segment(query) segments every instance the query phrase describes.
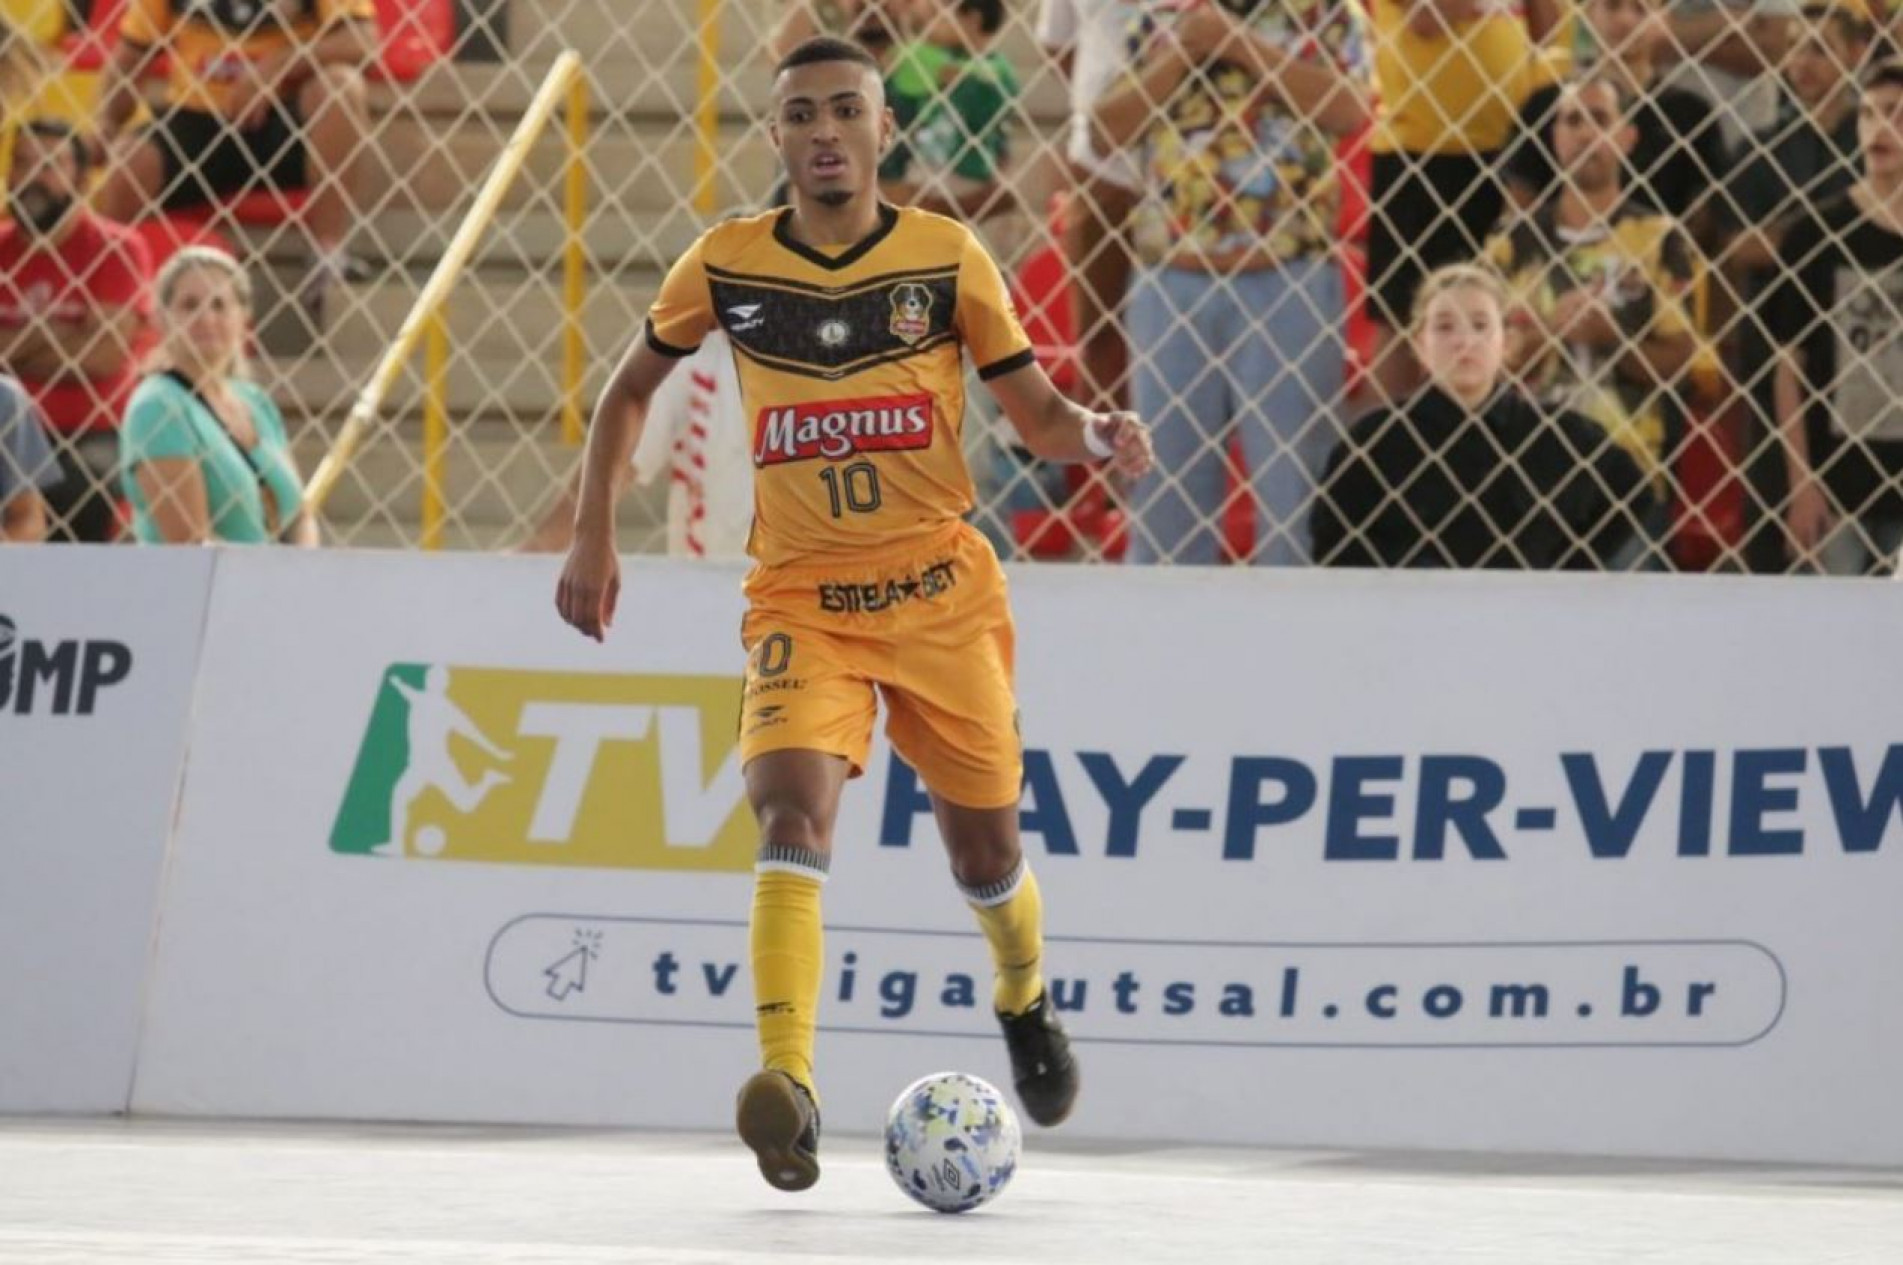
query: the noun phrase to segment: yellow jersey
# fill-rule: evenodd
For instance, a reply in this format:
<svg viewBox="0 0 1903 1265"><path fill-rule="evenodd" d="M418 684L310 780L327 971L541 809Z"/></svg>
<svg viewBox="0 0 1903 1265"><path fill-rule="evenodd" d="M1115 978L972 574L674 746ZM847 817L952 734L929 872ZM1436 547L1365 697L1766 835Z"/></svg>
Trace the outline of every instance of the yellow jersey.
<svg viewBox="0 0 1903 1265"><path fill-rule="evenodd" d="M1404 0L1373 0L1370 6L1375 34L1375 79L1380 98L1379 121L1371 144L1374 152L1425 154L1465 153L1488 154L1499 150L1509 138L1522 104L1531 92L1557 79L1560 66L1530 38L1523 19L1502 0L1490 0L1482 17L1446 33L1421 37L1407 26L1411 6Z"/></svg>
<svg viewBox="0 0 1903 1265"><path fill-rule="evenodd" d="M167 105L223 115L244 63L258 61L291 47L311 43L333 22L344 19L375 20L374 0L130 0L119 28L123 40L148 48L170 39L171 68L166 93Z"/></svg>
<svg viewBox="0 0 1903 1265"><path fill-rule="evenodd" d="M962 449L965 402L962 353L968 350L981 379L989 379L1033 363L1033 355L996 264L967 227L939 215L881 204L878 228L859 242L831 253L793 239L790 208L724 223L706 232L670 270L648 315L645 339L661 355L685 357L717 326L732 343L754 467L754 519L747 552L768 566L847 557L929 536L970 511L975 497Z"/></svg>

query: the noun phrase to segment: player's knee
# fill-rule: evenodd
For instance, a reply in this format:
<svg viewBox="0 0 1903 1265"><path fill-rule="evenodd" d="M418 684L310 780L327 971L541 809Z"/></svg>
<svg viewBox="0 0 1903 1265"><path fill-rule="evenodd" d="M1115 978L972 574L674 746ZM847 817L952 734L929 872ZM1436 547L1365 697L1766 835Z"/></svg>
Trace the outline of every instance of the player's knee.
<svg viewBox="0 0 1903 1265"><path fill-rule="evenodd" d="M1003 880L1017 867L1022 855L1021 849L1015 841L1006 842L997 841L978 846L968 846L951 856L951 867L954 879L960 885L967 888L985 887Z"/></svg>
<svg viewBox="0 0 1903 1265"><path fill-rule="evenodd" d="M762 843L785 847L799 847L823 854L830 852L830 832L826 822L810 805L791 800L763 802L755 807Z"/></svg>

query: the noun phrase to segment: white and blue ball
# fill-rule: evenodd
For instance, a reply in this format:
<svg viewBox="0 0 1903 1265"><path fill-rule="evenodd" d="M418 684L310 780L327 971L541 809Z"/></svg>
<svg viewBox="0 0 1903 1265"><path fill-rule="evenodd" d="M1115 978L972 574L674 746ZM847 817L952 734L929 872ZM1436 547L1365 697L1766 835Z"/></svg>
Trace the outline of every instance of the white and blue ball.
<svg viewBox="0 0 1903 1265"><path fill-rule="evenodd" d="M938 1212L957 1213L977 1208L1000 1194L1016 1172L1021 1148L1021 1128L1015 1113L998 1089L980 1078L957 1072L942 1072L919 1079L900 1094L890 1110L885 1135L887 1167L895 1182L914 1200Z"/></svg>

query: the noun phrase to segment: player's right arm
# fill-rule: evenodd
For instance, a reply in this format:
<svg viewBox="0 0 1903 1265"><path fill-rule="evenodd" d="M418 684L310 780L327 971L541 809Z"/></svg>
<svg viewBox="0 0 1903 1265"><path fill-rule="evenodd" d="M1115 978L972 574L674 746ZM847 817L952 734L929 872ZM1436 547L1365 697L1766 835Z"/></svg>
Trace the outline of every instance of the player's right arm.
<svg viewBox="0 0 1903 1265"><path fill-rule="evenodd" d="M597 404L591 424L580 484L573 539L558 589L557 607L565 621L600 642L612 621L619 590L619 568L615 548L614 509L621 472L627 469L643 428L653 395L677 363L675 359L653 349L645 335L630 346Z"/></svg>
<svg viewBox="0 0 1903 1265"><path fill-rule="evenodd" d="M619 566L615 551L614 511L617 485L632 458L654 396L679 361L694 352L715 323L710 289L702 261L702 239L672 267L650 311L644 332L624 354L594 410L582 473L574 536L557 590L556 605L563 619L589 637L601 641L612 621L619 592Z"/></svg>

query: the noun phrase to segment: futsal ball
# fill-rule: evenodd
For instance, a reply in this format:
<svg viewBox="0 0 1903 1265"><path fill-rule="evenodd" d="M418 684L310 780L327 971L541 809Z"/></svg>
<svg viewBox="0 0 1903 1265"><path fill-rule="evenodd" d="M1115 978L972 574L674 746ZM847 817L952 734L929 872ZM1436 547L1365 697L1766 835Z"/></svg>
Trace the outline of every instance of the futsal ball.
<svg viewBox="0 0 1903 1265"><path fill-rule="evenodd" d="M942 1072L919 1079L900 1094L890 1110L885 1133L887 1167L894 1180L913 1199L936 1212L969 1212L999 1195L1016 1172L1021 1146L1021 1129L1014 1110L996 1088L980 1078L957 1072Z"/></svg>

